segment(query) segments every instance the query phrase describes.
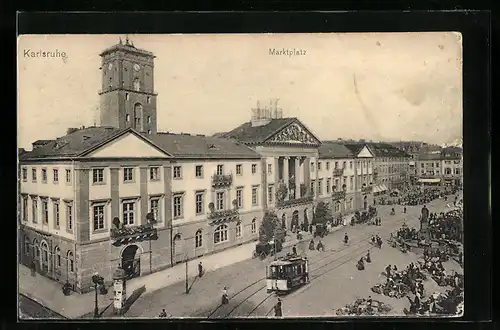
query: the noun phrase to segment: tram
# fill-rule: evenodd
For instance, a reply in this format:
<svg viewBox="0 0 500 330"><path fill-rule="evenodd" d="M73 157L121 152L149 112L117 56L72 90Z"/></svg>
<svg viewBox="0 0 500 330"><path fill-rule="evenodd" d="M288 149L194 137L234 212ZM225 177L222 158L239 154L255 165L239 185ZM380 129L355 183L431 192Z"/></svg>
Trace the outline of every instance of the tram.
<svg viewBox="0 0 500 330"><path fill-rule="evenodd" d="M287 293L300 286L309 283L309 270L307 257L303 257L294 255L292 256L289 255L273 262L268 266L266 279L267 285L267 292L269 293L274 292L280 294Z"/></svg>

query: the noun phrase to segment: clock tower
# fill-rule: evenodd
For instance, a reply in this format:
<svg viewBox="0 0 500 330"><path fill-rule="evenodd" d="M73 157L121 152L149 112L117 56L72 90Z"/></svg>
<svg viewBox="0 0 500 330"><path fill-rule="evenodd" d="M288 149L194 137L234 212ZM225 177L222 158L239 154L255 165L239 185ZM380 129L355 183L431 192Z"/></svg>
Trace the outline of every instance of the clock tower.
<svg viewBox="0 0 500 330"><path fill-rule="evenodd" d="M136 48L127 38L124 44L120 38L119 43L101 52L102 87L100 93L100 125L121 128L131 127L142 133L153 134L157 133L157 120L156 99L157 95L154 91L154 55L150 52Z"/></svg>

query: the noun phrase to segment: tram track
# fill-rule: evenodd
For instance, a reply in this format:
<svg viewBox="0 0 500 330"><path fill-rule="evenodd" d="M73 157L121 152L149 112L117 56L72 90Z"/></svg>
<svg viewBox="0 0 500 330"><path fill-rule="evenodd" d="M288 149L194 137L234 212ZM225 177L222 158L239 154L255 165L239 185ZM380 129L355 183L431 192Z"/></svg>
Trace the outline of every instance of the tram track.
<svg viewBox="0 0 500 330"><path fill-rule="evenodd" d="M353 250L348 252L341 256L329 254L318 259L314 260L310 259L309 266L316 264L321 261L332 257L336 258L315 269L311 269L309 273L313 272L328 266L341 259L354 253L351 257L337 265L317 275L311 277L308 285L311 285L311 282L321 277L339 267L352 260L352 259L365 253L369 250L373 248L373 246L369 241L374 234L378 233L382 230L385 236L394 229L393 228L387 227L383 228L377 227L377 229L369 232L365 237L338 250L330 250L336 253L340 253L360 244L360 243L364 243ZM248 313L242 313L247 317L251 316L255 311L273 296L275 296L275 293L268 294L264 289L268 287L264 284L243 299L238 301L235 306L232 307L220 316L215 316L219 318L227 318L230 316L235 314L235 311L246 302L260 292L265 293L262 299L258 300L260 302ZM252 283L239 291L230 298L230 302L235 297L245 291L254 286L260 282L265 280L267 278L264 277ZM210 318L224 305L220 305L207 317ZM407 220L403 219L390 224L394 226L405 222ZM357 253L354 252L366 247L367 249ZM298 291L292 292L291 295L300 293L300 287ZM272 308L266 315L267 316L272 310Z"/></svg>
<svg viewBox="0 0 500 330"><path fill-rule="evenodd" d="M266 277L262 277L246 286L237 292L229 298L230 304L226 305L220 305L208 315L208 318L226 318L230 316L241 306L251 298L258 294L260 291L265 292L266 295L261 299L259 304L246 316L249 316L261 305L272 296L274 295L274 293L268 294L264 291L267 287L266 284L259 286L257 290L249 291L252 288L261 282L266 280ZM355 249L340 256L338 254L350 249L350 248L355 247L361 243L365 243L361 246L363 247L367 245L369 240L375 231L371 232L363 238L346 246L345 246L338 250L334 251L335 255L329 254L322 256L316 260L310 259L309 266L310 267L326 259L334 257L335 259L315 269L311 269L310 272L317 270L329 265L334 262L343 258L353 252L360 249L360 247L355 248ZM231 302L236 301L233 299L246 291L251 292L242 299L237 301L235 306ZM226 308L224 307L230 305L231 307Z"/></svg>

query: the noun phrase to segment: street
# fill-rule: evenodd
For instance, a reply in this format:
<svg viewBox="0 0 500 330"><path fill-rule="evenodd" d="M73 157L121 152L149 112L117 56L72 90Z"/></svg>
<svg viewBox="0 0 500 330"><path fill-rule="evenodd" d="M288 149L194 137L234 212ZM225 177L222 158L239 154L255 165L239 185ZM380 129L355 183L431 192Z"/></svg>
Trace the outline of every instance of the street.
<svg viewBox="0 0 500 330"><path fill-rule="evenodd" d="M404 223L419 230L418 219L422 206L407 206L407 214L403 214L401 206L385 206L377 205L378 213L382 220L382 226L364 225L348 226L327 236L323 240L326 252L308 251L308 240L297 245L298 254L306 253L310 261L310 275L311 283L282 298L284 316L334 316L336 309L351 303L358 298L371 297L391 305L395 314L401 315L403 307L408 307L407 299L394 299L372 293L369 288L385 280L380 274L388 264L395 265L401 270L411 262L416 262L417 257L412 253L404 254L385 243L380 250L371 246L368 241L374 233L386 239ZM238 317L274 315L271 309L277 300L274 294L267 294L265 288L266 265L273 260L268 258L263 261L252 259L206 274L201 278L190 279L190 293L185 294L185 283L179 283L139 297L129 310L126 317L156 317L163 308L174 317L196 317L211 318ZM371 249L372 263L366 264L365 271L358 271L355 266L358 259L365 254ZM436 200L427 205L431 212L440 212L446 208L446 201ZM230 299L229 304L220 306L221 291L225 285ZM431 280L425 284L428 291L439 291L437 285ZM350 240L349 245L344 247L343 238L346 231ZM389 215L392 207L396 209L396 215ZM446 264L445 268L454 267Z"/></svg>
<svg viewBox="0 0 500 330"><path fill-rule="evenodd" d="M48 318L53 319L65 319L63 316L53 311L31 299L23 295L19 294L19 319L28 319L32 318L41 319L41 318L46 319Z"/></svg>

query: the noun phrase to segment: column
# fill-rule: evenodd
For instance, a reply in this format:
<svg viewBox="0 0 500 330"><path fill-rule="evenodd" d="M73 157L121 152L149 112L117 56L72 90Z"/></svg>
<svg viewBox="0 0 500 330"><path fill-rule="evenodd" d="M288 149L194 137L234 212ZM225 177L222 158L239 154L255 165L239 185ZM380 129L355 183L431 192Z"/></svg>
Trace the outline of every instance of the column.
<svg viewBox="0 0 500 330"><path fill-rule="evenodd" d="M301 158L299 157L295 157L295 197L296 199L300 198L300 181L299 176L300 166L300 162Z"/></svg>
<svg viewBox="0 0 500 330"><path fill-rule="evenodd" d="M274 160L274 170L273 168L274 174L274 179L275 189L278 189L276 188L279 181L279 157L275 157Z"/></svg>
<svg viewBox="0 0 500 330"><path fill-rule="evenodd" d="M305 156L303 165L304 171L304 182L306 190L306 192L310 191L311 178L310 177L310 158L306 157Z"/></svg>
<svg viewBox="0 0 500 330"><path fill-rule="evenodd" d="M289 198L289 157L284 157L283 160L283 179L284 183L287 188L287 195L285 196L285 200L288 200Z"/></svg>

